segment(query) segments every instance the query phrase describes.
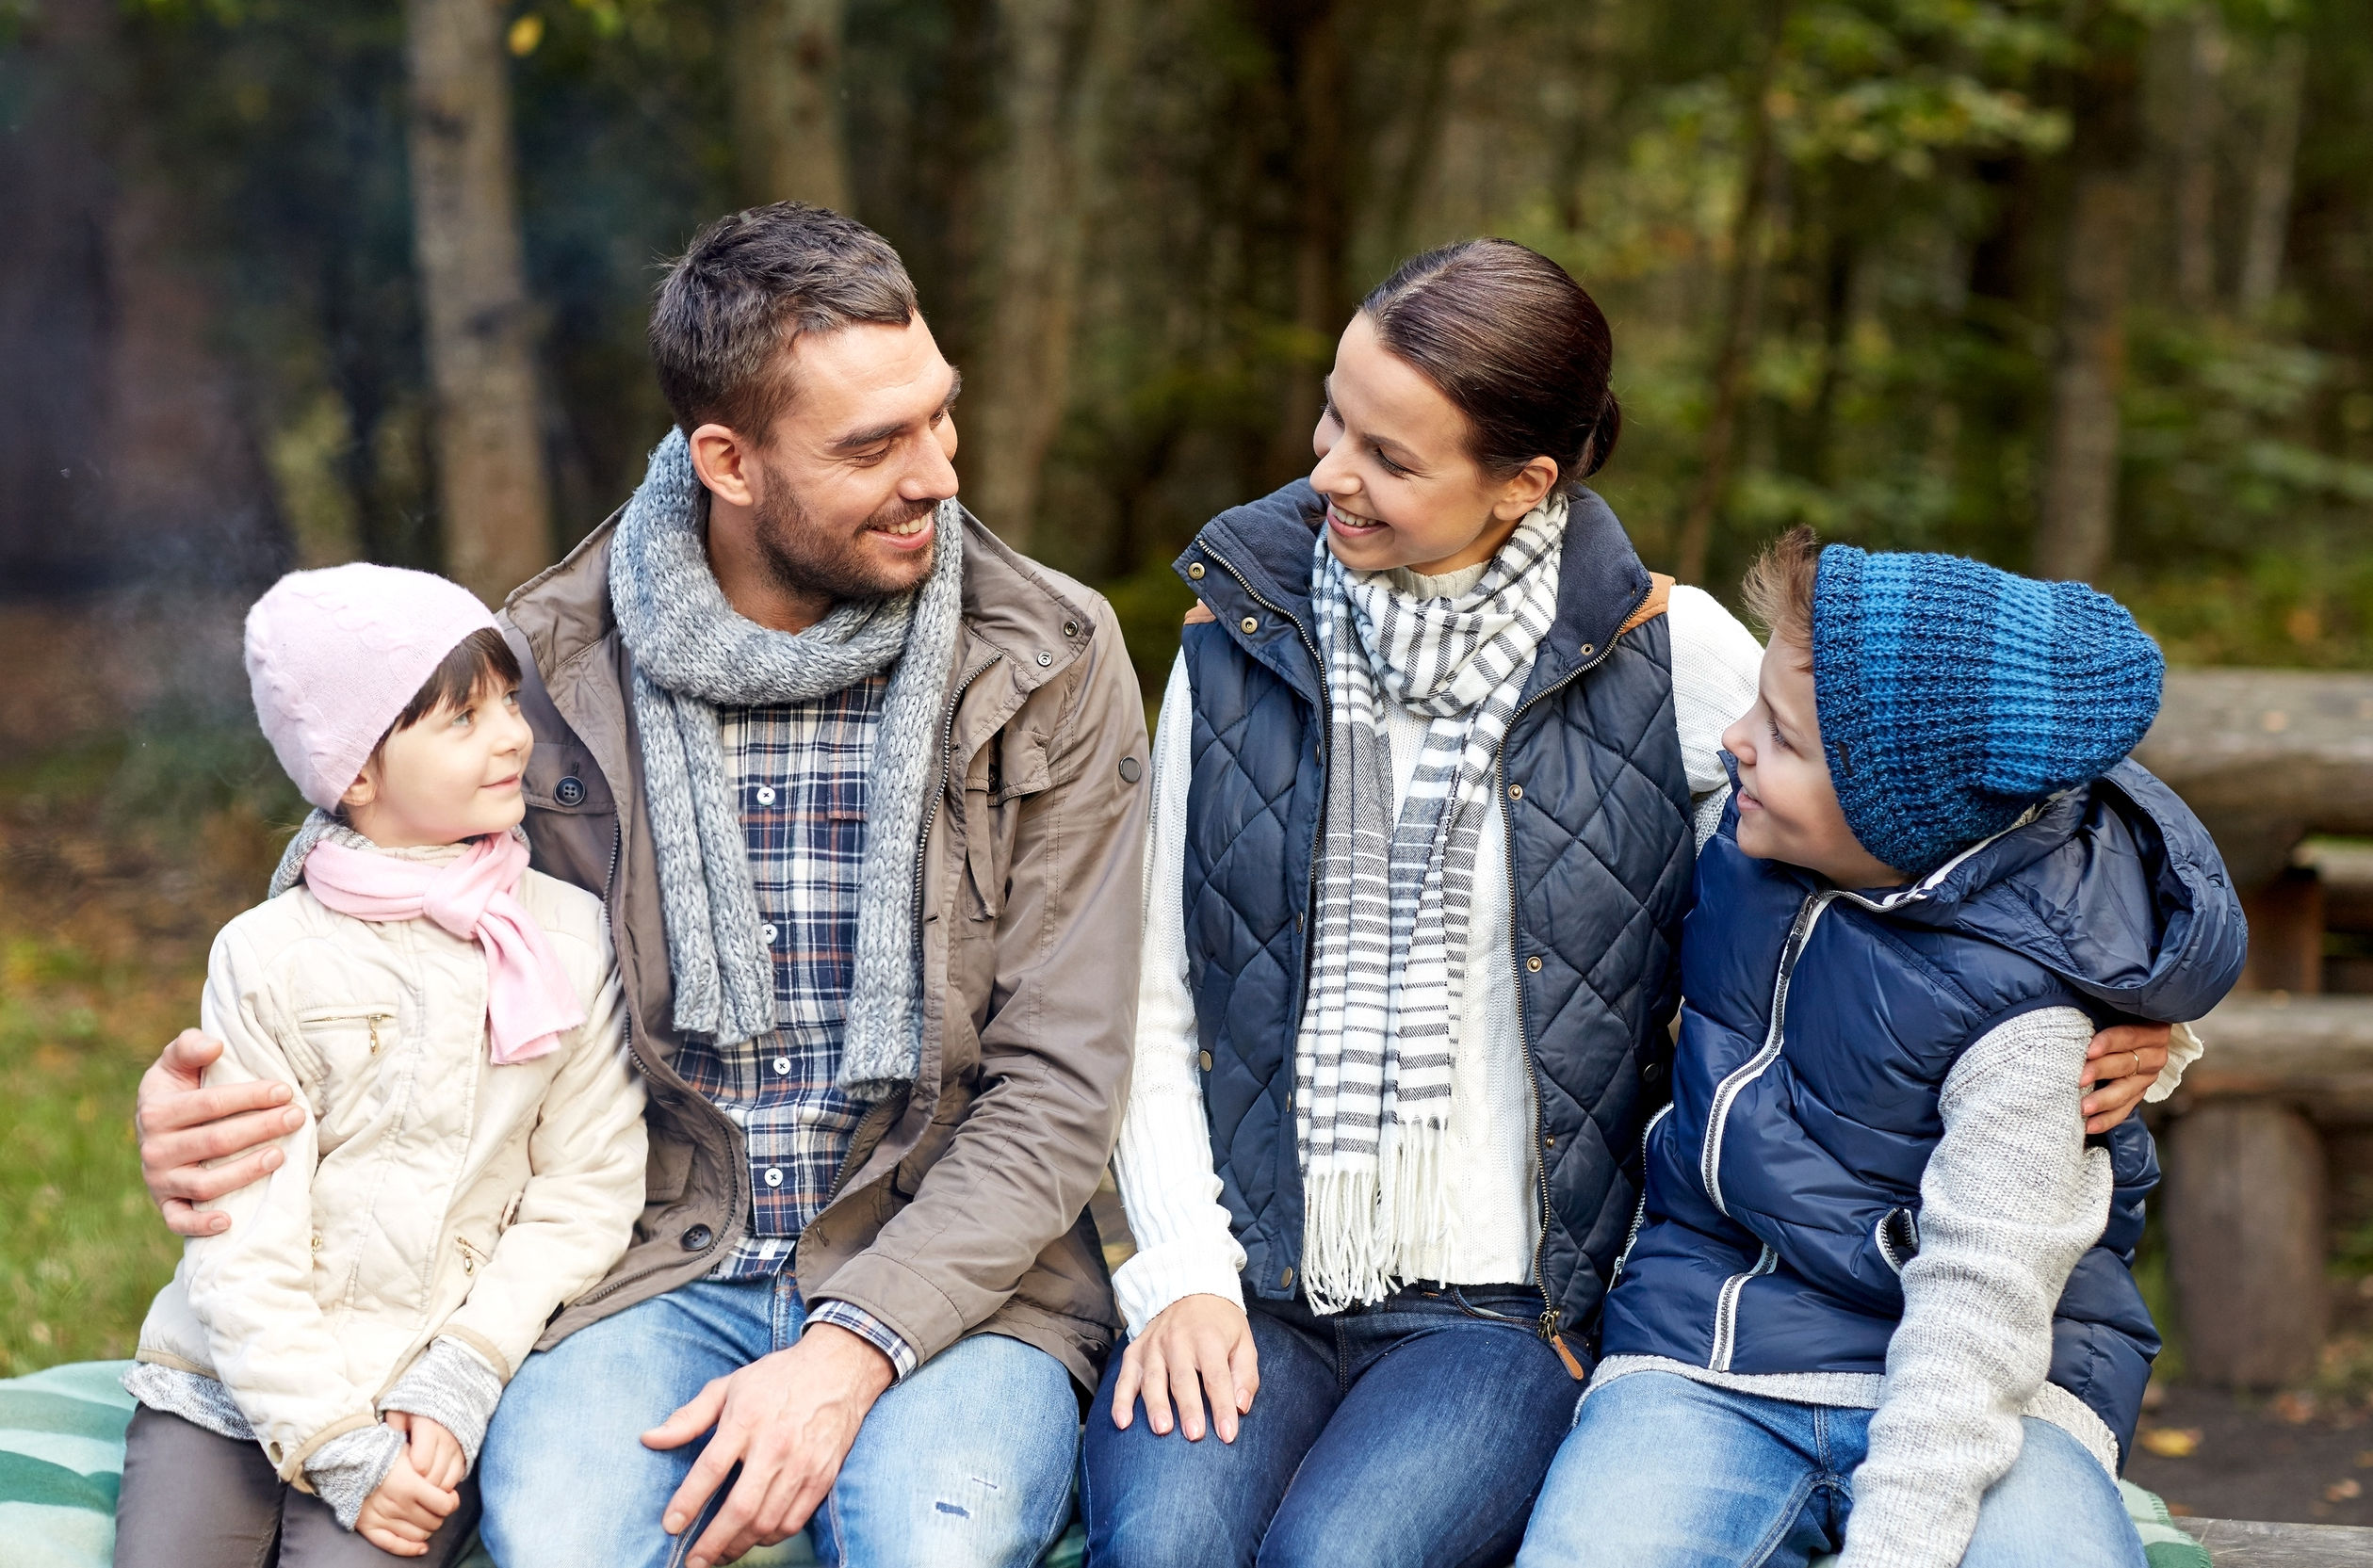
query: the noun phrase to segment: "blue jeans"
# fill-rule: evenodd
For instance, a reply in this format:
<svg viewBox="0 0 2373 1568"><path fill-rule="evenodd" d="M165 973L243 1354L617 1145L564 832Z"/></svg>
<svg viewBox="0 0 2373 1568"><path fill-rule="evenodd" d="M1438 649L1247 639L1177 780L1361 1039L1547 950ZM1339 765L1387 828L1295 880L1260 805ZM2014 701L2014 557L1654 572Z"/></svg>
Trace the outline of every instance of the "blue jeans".
<svg viewBox="0 0 2373 1568"><path fill-rule="evenodd" d="M1850 1477L1866 1454L1871 1411L1811 1406L1707 1386L1673 1373L1643 1372L1621 1378L1590 1394L1550 1469L1517 1568L1761 1568L1766 1564L1802 1565L1842 1548L1851 1509ZM2028 1417L2018 1461L1983 1496L1963 1568L2144 1568L2144 1551L2113 1479L2072 1437L2049 1423Z"/></svg>
<svg viewBox="0 0 2373 1568"><path fill-rule="evenodd" d="M695 1282L579 1330L551 1350L532 1355L506 1390L489 1432L479 1468L485 1544L503 1568L664 1568L700 1537L707 1516L675 1539L661 1531L661 1513L707 1439L674 1450L649 1450L638 1439L709 1382L797 1341L805 1314L794 1279L788 1276L740 1283ZM876 1401L807 1533L824 1563L951 1565L1033 1565L1063 1530L1069 1514L1080 1412L1067 1369L1052 1356L1012 1338L976 1334L929 1361Z"/></svg>
<svg viewBox="0 0 2373 1568"><path fill-rule="evenodd" d="M1376 1306L1319 1317L1299 1304L1255 1302L1249 1315L1259 1358L1260 1389L1233 1444L1154 1435L1140 1406L1130 1428L1116 1431L1109 1414L1120 1358L1115 1354L1087 1422L1081 1480L1089 1568L1207 1568L1211 1565L1458 1565L1505 1562L1520 1537L1529 1506L1568 1423L1579 1388L1536 1330L1540 1296L1523 1287L1406 1288Z"/></svg>

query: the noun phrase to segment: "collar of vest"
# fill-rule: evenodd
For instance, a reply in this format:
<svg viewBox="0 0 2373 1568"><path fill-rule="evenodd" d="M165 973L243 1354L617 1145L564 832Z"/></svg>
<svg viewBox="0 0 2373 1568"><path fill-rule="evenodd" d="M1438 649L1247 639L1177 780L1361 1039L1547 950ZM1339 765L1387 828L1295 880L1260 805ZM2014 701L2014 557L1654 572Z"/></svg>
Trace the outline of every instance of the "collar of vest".
<svg viewBox="0 0 2373 1568"><path fill-rule="evenodd" d="M1310 599L1311 554L1318 528L1323 525L1325 502L1306 480L1296 480L1268 495L1225 511L1208 523L1175 563L1176 570L1214 615L1223 631L1316 705L1321 677L1305 639L1315 639ZM1652 580L1614 513L1597 493L1585 488L1573 493L1562 551L1556 619L1541 646L1523 695L1529 698L1601 656L1651 592Z"/></svg>

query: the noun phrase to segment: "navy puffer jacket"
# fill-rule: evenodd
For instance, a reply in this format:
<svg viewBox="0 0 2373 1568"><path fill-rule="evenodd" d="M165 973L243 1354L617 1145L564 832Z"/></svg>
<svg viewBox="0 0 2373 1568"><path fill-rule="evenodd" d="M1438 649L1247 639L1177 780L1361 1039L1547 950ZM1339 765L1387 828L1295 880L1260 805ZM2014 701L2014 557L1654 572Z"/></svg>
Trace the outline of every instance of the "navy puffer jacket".
<svg viewBox="0 0 2373 1568"><path fill-rule="evenodd" d="M1556 620L1541 648L1503 748L1498 784L1510 832L1516 978L1537 1111L1544 1228L1536 1271L1544 1295L1544 1333L1589 1327L1634 1206L1639 1125L1664 1096L1681 922L1689 905L1692 807L1675 725L1668 632L1662 616L1622 631L1652 586L1612 511L1585 490L1571 504L1563 551ZM1192 772L1185 827L1184 928L1214 1158L1252 1296L1283 1301L1296 1296L1303 1237L1302 1190L1291 1096L1306 973L1305 934L1325 790L1325 700L1310 607L1311 554L1324 503L1299 481L1211 521L1177 563L1217 622L1188 627L1183 649L1193 691Z"/></svg>
<svg viewBox="0 0 2373 1568"><path fill-rule="evenodd" d="M2037 1008L2079 1007L2099 1022L2196 1019L2237 979L2246 946L2244 918L2212 840L2187 808L2148 771L2129 761L1902 891L1879 897L1840 892L1808 872L1739 850L1734 804L1698 863L1697 902L1685 929L1682 1024L1670 1108L1650 1126L1643 1219L1606 1311L1604 1353L1664 1356L1734 1373L1880 1372L1903 1305L1900 1268L1917 1249L1921 1178L1942 1133L1939 1093L1959 1054L1995 1026ZM2049 1379L2090 1406L2128 1451L2158 1338L2129 1270L2157 1165L2149 1132L2134 1118L2105 1135L2116 1184L2105 1236L2079 1260L2056 1308Z"/></svg>

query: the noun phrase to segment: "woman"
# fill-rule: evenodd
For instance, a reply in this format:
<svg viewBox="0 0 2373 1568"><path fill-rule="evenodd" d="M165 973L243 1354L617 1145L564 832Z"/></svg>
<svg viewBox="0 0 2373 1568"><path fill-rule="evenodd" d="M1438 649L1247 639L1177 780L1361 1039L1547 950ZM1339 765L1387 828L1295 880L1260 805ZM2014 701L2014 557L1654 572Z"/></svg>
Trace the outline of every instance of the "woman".
<svg viewBox="0 0 2373 1568"><path fill-rule="evenodd" d="M1661 1102L1695 840L1720 812L1719 734L1753 703L1759 644L1710 597L1646 572L1606 505L1580 484L1611 452L1620 427L1605 318L1556 265L1509 241L1478 240L1416 257L1375 290L1341 336L1308 479L1213 520L1179 560L1201 602L1166 689L1156 748L1137 1064L1115 1167L1140 1251L1114 1280L1132 1339L1108 1369L1083 1449L1082 1494L1092 1563L1484 1563L1511 1556L1586 1371L1588 1335L1636 1198L1631 1162L1646 1110ZM2141 1078L2088 1103L2107 1116L2128 1106L2164 1061L2164 1030L2095 1042Z"/></svg>

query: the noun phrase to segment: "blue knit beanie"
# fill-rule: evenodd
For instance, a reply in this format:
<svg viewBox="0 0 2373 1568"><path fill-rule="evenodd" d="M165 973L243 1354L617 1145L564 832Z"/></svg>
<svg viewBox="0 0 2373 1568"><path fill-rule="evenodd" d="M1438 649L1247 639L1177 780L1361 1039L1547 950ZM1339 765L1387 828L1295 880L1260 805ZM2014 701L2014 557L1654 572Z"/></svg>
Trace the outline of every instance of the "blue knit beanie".
<svg viewBox="0 0 2373 1568"><path fill-rule="evenodd" d="M2007 827L2039 800L2105 773L2139 742L2158 711L2164 665L2160 652L2119 603L2077 582L2035 582L1963 558L1928 554L1875 554L1834 543L1821 551L1815 584L1812 635L1818 717L1830 772L1848 827L1870 854L1914 878L1926 875L1959 850Z"/></svg>

